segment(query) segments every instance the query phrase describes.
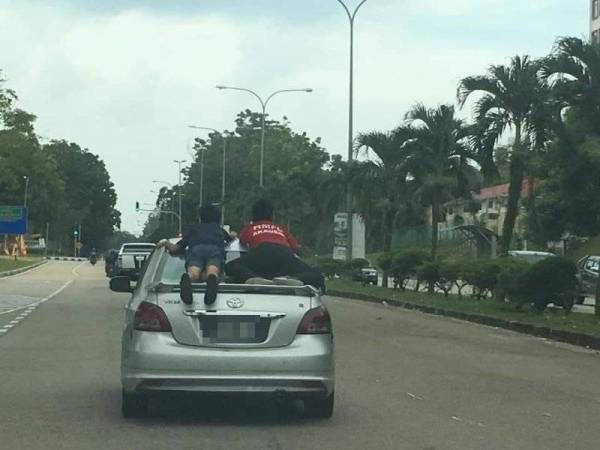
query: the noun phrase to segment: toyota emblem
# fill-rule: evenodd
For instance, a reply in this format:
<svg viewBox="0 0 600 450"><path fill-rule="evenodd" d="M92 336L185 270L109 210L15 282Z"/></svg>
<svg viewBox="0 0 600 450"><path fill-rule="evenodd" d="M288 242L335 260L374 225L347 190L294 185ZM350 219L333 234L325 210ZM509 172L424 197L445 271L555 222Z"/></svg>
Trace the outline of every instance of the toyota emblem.
<svg viewBox="0 0 600 450"><path fill-rule="evenodd" d="M226 304L231 308L233 309L237 309L241 308L244 304L244 302L242 299L238 298L232 298L228 300L227 300Z"/></svg>

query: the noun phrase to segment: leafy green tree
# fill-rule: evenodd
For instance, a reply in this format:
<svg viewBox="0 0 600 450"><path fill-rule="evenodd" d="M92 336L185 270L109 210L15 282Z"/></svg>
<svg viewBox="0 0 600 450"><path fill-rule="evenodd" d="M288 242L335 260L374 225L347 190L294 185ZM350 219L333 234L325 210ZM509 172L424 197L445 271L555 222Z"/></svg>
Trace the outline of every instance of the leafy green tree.
<svg viewBox="0 0 600 450"><path fill-rule="evenodd" d="M67 242L70 228L77 224L82 224L82 241L89 247L100 247L104 240L112 235L113 230L120 225L120 214L115 208L117 196L104 163L95 155L73 143L65 141L54 141L43 147L44 152L53 157L55 161L60 162L57 167L60 179L64 182L64 202L58 205L60 216L55 222L55 226Z"/></svg>
<svg viewBox="0 0 600 450"><path fill-rule="evenodd" d="M490 67L487 74L483 76L473 76L465 78L459 83L458 96L460 105L464 106L468 98L474 93L483 94L475 103L474 110L477 122L486 126L492 134L499 135L510 127L514 128L515 135L510 162L510 183L507 212L503 227L503 235L501 241L501 252L507 253L511 244L515 224L519 209L519 203L526 167L526 146L523 141L527 138L532 142L544 138L543 128L539 127L540 117L544 116L548 91L539 74L541 63L528 57L514 56L509 66L495 65Z"/></svg>
<svg viewBox="0 0 600 450"><path fill-rule="evenodd" d="M265 185L263 189L258 187L261 122L261 114L247 110L240 113L235 122L235 130L226 133L226 175L225 222L235 230L241 229L250 218L252 204L260 198L267 197L274 203L276 220L288 228L302 242L304 255L330 252L333 223L333 217L343 199L344 165L338 160L332 159L320 145L320 139L310 139L307 134L293 131L288 120L284 118L283 122L266 120L265 159ZM223 144L222 137L215 133L204 139L196 139L194 146L194 161L186 171L183 189L183 220L186 227L197 221L197 209L200 202L200 182L203 177L203 204L221 203ZM204 177L202 174L202 153L204 157Z"/></svg>

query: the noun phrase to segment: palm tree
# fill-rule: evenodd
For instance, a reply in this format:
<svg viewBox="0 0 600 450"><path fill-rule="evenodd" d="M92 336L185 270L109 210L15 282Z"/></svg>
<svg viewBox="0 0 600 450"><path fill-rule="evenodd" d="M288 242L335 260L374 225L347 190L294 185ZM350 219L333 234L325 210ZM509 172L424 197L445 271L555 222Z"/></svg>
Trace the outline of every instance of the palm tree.
<svg viewBox="0 0 600 450"><path fill-rule="evenodd" d="M412 176L419 182L421 195L426 202L431 205L431 253L432 259L436 259L438 246L438 226L443 202L451 197L453 193L465 194L467 190L468 176L467 169L470 165L470 156L464 141L467 135L467 130L462 120L456 118L454 106L448 105L442 105L435 109L426 108L423 104L417 104L407 113L406 118L409 124L412 138L408 143L411 156L409 166Z"/></svg>
<svg viewBox="0 0 600 450"><path fill-rule="evenodd" d="M579 118L587 124L589 130L600 134L600 45L596 43L591 43L575 37L563 37L558 39L551 55L543 61L541 74L552 86L558 98L564 102L563 104L573 107Z"/></svg>
<svg viewBox="0 0 600 450"><path fill-rule="evenodd" d="M531 141L542 138L541 128L537 127L547 92L546 86L539 77L540 61L530 59L528 56L514 56L509 66L499 65L490 66L486 75L467 77L460 82L458 89L458 98L461 108L473 93L477 92L483 94L475 103L474 110L477 122L484 125L493 133L499 136L510 127L514 128L515 135L510 164L510 182L507 212L504 222L500 249L505 255L510 248L519 206L526 164L525 158L526 150L523 145L524 137L529 137Z"/></svg>
<svg viewBox="0 0 600 450"><path fill-rule="evenodd" d="M394 224L400 204L401 199L405 191L407 174L407 153L404 146L406 140L410 138L409 130L405 127L401 127L389 133L375 132L360 134L357 139L357 152L361 150L367 152L372 151L378 158L354 166L353 189L358 209L367 217L378 211L382 216L383 240L383 251L390 251Z"/></svg>

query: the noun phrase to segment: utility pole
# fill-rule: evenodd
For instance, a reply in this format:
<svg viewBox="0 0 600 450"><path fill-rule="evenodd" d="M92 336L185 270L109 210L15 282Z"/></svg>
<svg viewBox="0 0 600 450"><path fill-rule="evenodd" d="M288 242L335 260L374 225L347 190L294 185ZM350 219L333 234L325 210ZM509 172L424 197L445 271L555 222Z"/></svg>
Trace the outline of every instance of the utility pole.
<svg viewBox="0 0 600 450"><path fill-rule="evenodd" d="M350 25L350 52L349 75L349 109L348 132L348 162L350 163L353 159L353 146L354 142L353 121L353 112L354 72L354 27L355 19L359 10L367 0L362 0L352 13L343 0L337 0L344 9L348 17ZM350 185L347 185L347 197L346 206L348 222L347 253L348 260L352 260L353 246L353 202Z"/></svg>
<svg viewBox="0 0 600 450"><path fill-rule="evenodd" d="M182 171L181 166L187 161L185 160L174 160L173 162L177 164L178 164L178 173L179 179L178 184L179 206L179 234L181 237L182 233L182 219L181 221L182 215L182 178L181 180Z"/></svg>
<svg viewBox="0 0 600 450"><path fill-rule="evenodd" d="M226 179L226 162L227 140L225 134L213 128L200 126L190 125L188 128L204 130L211 131L220 135L222 140L222 170L221 203L221 224L224 224L225 199ZM200 207L203 203L204 167L204 151L202 150L201 164L200 199Z"/></svg>
<svg viewBox="0 0 600 450"><path fill-rule="evenodd" d="M48 254L49 240L49 232L50 224L48 221L46 224L46 229L45 240L46 238L45 247L45 256L49 255Z"/></svg>

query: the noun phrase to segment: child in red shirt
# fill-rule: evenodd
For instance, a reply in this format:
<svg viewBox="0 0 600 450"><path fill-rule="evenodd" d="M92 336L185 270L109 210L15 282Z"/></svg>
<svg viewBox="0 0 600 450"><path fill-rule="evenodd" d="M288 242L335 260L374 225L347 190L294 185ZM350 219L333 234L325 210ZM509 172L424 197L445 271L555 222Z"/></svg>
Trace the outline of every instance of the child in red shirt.
<svg viewBox="0 0 600 450"><path fill-rule="evenodd" d="M297 256L299 248L297 240L286 230L281 226L273 222L273 206L266 200L260 200L253 205L253 219L240 233L240 242L249 248L248 253L226 265L226 273L238 283L265 284L292 284L294 280L290 280L282 277L291 276L299 280L303 284L309 284L324 291L325 287L324 277L319 271L309 266Z"/></svg>

